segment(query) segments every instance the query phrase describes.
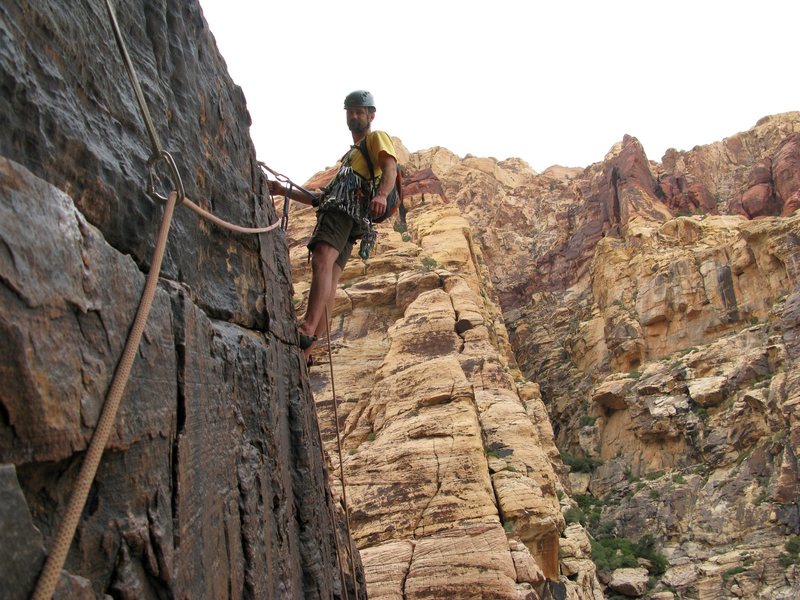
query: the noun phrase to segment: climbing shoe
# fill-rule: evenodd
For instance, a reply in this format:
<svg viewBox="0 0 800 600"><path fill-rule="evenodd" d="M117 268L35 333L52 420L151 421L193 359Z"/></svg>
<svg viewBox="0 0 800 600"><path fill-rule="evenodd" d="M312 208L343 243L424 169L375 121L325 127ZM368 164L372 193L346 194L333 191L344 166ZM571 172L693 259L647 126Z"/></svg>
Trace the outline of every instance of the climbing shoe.
<svg viewBox="0 0 800 600"><path fill-rule="evenodd" d="M304 350L310 348L313 343L317 340L317 337L312 335L306 335L302 333L299 333L299 344L301 349Z"/></svg>

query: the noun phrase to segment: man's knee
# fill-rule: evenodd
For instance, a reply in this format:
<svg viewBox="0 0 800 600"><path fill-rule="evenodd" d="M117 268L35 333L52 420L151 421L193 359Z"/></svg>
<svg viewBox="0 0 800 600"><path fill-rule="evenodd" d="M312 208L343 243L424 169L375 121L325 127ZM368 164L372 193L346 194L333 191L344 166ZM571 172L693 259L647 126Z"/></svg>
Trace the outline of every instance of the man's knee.
<svg viewBox="0 0 800 600"><path fill-rule="evenodd" d="M340 253L336 248L324 242L318 242L315 246L312 252L312 269L316 271L319 270L330 271L335 263Z"/></svg>

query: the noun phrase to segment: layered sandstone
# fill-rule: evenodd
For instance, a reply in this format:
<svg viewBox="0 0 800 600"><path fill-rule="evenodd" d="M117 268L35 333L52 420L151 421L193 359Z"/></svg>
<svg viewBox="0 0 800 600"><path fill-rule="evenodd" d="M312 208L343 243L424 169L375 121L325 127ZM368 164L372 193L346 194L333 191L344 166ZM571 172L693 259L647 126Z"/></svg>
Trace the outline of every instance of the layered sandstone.
<svg viewBox="0 0 800 600"><path fill-rule="evenodd" d="M567 500L553 466L559 455L537 384L525 381L518 369L481 249L461 211L433 189L422 187L406 198L409 211L406 225L382 224L375 256L366 261L352 259L344 272L331 317L331 358L327 358L324 340L310 375L323 434L341 500L340 472L343 467L353 537L362 555L369 598L428 598L455 597L536 598L549 593L600 599L601 594L587 544L572 546L562 534L565 526L559 496ZM310 276L305 247L300 242L292 251L298 308L303 310ZM299 242L311 231L314 217L310 209L298 209L291 226ZM568 561L570 577L562 576Z"/></svg>
<svg viewBox="0 0 800 600"><path fill-rule="evenodd" d="M710 598L741 594L762 598L791 598L800 585L786 545L798 534L797 408L800 386L797 358L799 219L790 200L797 191L792 164L800 115L792 113L763 119L751 130L685 153L669 151L661 164L649 160L637 139L627 136L600 162L583 169L552 168L538 175L521 161L457 157L441 147L411 154L404 165L410 197L407 231L383 225L376 257L348 265L332 316L333 369L353 534L362 553L370 594L390 598L458 596L545 597L560 585L574 598L592 598L599 593L590 541L653 539L665 566L640 558L638 566L598 574L609 593ZM339 470L328 363L311 368L311 377L333 473ZM302 211L294 223L298 245L292 251L298 306L302 310L308 279L304 242L314 222ZM754 220L743 216L740 199L759 185L769 187ZM533 569L519 567L519 547L529 553ZM507 547L498 536L500 523L506 531ZM578 511L574 499L593 513Z"/></svg>

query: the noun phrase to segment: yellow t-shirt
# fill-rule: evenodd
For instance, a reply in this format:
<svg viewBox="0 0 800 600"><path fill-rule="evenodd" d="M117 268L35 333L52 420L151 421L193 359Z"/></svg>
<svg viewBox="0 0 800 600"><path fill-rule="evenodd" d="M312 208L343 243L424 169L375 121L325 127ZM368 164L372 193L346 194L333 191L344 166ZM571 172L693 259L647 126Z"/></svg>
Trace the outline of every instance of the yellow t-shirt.
<svg viewBox="0 0 800 600"><path fill-rule="evenodd" d="M379 159L380 152L384 151L389 155L396 159L395 150L391 139L388 134L382 131L373 131L368 134L367 139L367 147L374 171L375 177L379 179L382 174ZM356 147L351 149L349 157L351 168L365 179L369 180L370 172L367 163L361 151Z"/></svg>

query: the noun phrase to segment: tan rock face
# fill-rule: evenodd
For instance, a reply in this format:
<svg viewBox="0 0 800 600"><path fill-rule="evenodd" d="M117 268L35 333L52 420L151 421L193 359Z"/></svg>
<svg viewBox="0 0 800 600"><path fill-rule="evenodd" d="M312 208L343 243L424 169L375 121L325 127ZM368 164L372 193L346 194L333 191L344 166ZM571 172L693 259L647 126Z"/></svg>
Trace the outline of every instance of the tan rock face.
<svg viewBox="0 0 800 600"><path fill-rule="evenodd" d="M787 137L781 144L775 156L773 170L773 177L777 199L782 203L782 215L788 216L796 212L800 205L800 133L796 133Z"/></svg>
<svg viewBox="0 0 800 600"><path fill-rule="evenodd" d="M559 545L564 522L556 492L561 486L551 462L558 454L537 385L524 382L516 365L479 245L460 211L437 196L413 199L406 233L394 231L390 223L381 226L377 256L366 262L352 260L345 272L332 319L333 363L348 505L351 513L352 534L362 554L370 598L438 598L486 594L499 598L535 597L533 587L560 580ZM337 494L342 495L331 398L332 390L328 365L319 365L310 373ZM592 563L586 560L579 571L586 585L597 587ZM295 253L295 271L306 275L304 252ZM294 224L302 230L312 214L297 213ZM305 295L307 287L298 283L295 291Z"/></svg>
<svg viewBox="0 0 800 600"><path fill-rule="evenodd" d="M719 213L741 214L753 218L759 216L790 215L797 207L785 211L786 199L775 194L776 175L774 171L775 161L780 143L798 133L797 113L787 113L763 118L752 130L731 136L720 142L696 148L682 154L670 149L663 159L663 170L659 170L659 180L675 175L682 179L686 188L695 185L703 186L714 200ZM772 162L772 172L768 174L764 167Z"/></svg>
<svg viewBox="0 0 800 600"><path fill-rule="evenodd" d="M602 598L586 530L573 522L579 517L597 540L611 536L637 542L647 533L659 555L637 556L647 572L618 573L617 588L631 594L669 594L667 584L692 598L742 592L761 598L790 593L798 578L758 580L751 563L776 573L787 537L799 527L792 499L798 497L800 309L799 216L743 218L742 198L761 185L773 189L758 202L777 199L776 164L791 164L800 115L793 113L763 120L752 130L686 153L668 152L662 164L650 162L636 139L626 136L602 161L583 170L551 169L538 176L522 162L456 156L440 147L408 156L408 231L383 225L376 257L348 264L333 314L333 359L353 534L362 552L370 593L376 597L457 597L491 589L498 597L522 597L556 584L574 598ZM333 474L338 473L329 373L315 366L311 377ZM307 278L304 251L292 252L294 271ZM561 462L556 444L574 461L573 473ZM300 308L307 288L299 281L295 287ZM489 553L479 559L462 554L480 547ZM790 166L782 195L794 189ZM731 548L726 569L714 565ZM737 568L736 580L721 575Z"/></svg>
<svg viewBox="0 0 800 600"><path fill-rule="evenodd" d="M765 564L764 570L784 572L779 559L790 535L797 535L798 523L791 495L798 493L797 460L783 457L798 450L797 411L800 395L797 330L800 278L797 216L763 217L753 221L723 214L662 220L643 210L594 244L594 254L584 256L588 278L580 268L569 275L561 291L535 292L524 306L511 296L500 296L514 308L505 314L522 371L539 382L543 397L555 421L559 447L599 463L590 473L570 473L569 481L577 493L603 506L592 533L637 539L646 533L656 536L673 569L692 559L694 578L665 578L664 583L696 597L742 594L760 598L791 595L799 585L792 569L789 581L760 582L750 567L751 561ZM799 115L782 115L718 146L700 148L650 168L657 173L670 172L685 179L677 184L683 193L699 182L717 190L775 184L775 158L790 156ZM739 552L726 568L697 572L697 565L710 565L730 547ZM606 157L609 162L625 155L625 140ZM722 199L715 208L721 213L736 203ZM553 254L543 253L529 259L538 265ZM599 168L590 167L599 194ZM541 286L554 283L541 268ZM574 210L575 223L586 217Z"/></svg>
<svg viewBox="0 0 800 600"><path fill-rule="evenodd" d="M631 596L636 597L644 595L648 587L648 580L649 576L647 570L642 568L622 568L614 571L608 586L613 590L627 596Z"/></svg>

